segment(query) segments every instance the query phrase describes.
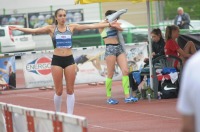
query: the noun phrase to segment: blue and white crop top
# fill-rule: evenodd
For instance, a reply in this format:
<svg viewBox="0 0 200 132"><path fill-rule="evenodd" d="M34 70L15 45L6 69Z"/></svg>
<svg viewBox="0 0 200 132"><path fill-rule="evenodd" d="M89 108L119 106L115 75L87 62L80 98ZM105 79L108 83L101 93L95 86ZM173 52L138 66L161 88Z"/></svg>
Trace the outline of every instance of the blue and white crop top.
<svg viewBox="0 0 200 132"><path fill-rule="evenodd" d="M54 48L72 48L72 33L67 25L66 30L65 32L60 32L57 27L58 26L56 26L52 39Z"/></svg>
<svg viewBox="0 0 200 132"><path fill-rule="evenodd" d="M103 39L106 38L117 38L117 33L118 31L114 28L110 27L106 27L106 29L105 27L101 34L101 36Z"/></svg>

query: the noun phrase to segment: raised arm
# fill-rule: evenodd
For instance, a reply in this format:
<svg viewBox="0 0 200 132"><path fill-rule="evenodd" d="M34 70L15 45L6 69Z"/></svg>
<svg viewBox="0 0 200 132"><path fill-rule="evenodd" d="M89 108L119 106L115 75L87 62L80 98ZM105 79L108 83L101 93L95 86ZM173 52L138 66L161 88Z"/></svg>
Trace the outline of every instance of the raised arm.
<svg viewBox="0 0 200 132"><path fill-rule="evenodd" d="M110 23L104 22L92 24L86 24L82 25L76 24L72 24L70 25L74 27L73 30L78 30L93 29L100 28L111 27L116 28L118 30L122 31L122 28L120 26L121 24L115 21L114 21Z"/></svg>
<svg viewBox="0 0 200 132"><path fill-rule="evenodd" d="M13 26L9 26L10 29L13 30L17 30L28 33L35 34L47 34L51 32L51 30L50 30L52 27L52 25L49 25L44 27L32 29L33 28L25 28Z"/></svg>
<svg viewBox="0 0 200 132"><path fill-rule="evenodd" d="M111 22L117 19L123 14L127 12L127 9L122 9L106 17L106 19L110 22Z"/></svg>

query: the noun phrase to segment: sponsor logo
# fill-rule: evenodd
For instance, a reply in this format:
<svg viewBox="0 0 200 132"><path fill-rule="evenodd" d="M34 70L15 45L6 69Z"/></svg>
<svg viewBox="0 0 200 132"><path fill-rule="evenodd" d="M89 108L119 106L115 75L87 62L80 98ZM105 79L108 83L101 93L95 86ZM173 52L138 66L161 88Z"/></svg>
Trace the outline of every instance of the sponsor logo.
<svg viewBox="0 0 200 132"><path fill-rule="evenodd" d="M61 38L66 38L66 36L61 36Z"/></svg>
<svg viewBox="0 0 200 132"><path fill-rule="evenodd" d="M168 90L177 89L173 87L164 86L164 90Z"/></svg>
<svg viewBox="0 0 200 132"><path fill-rule="evenodd" d="M51 59L47 57L43 57L36 59L32 61L26 65L26 69L29 73L30 72L41 75L47 75L51 73Z"/></svg>

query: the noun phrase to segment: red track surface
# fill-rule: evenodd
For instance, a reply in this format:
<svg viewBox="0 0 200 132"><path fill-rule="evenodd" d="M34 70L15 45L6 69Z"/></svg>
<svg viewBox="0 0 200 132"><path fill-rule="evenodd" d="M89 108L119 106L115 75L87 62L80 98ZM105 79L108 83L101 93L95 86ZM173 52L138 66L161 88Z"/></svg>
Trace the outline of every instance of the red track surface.
<svg viewBox="0 0 200 132"><path fill-rule="evenodd" d="M147 100L140 100L139 102L130 104L125 104L123 101L123 92L121 86L121 82L114 82L113 87L113 96L121 102L117 105L110 105L106 104L105 90L104 85L90 86L86 84L76 85L75 90L76 101L74 114L86 117L88 121L88 128L89 132L179 132L181 124L181 120L180 116L176 111L176 99L162 100L151 100L150 102ZM28 107L41 109L48 110L54 110L53 100L54 90L40 90L37 88L32 89L23 89L17 90L3 91L0 97L0 102L2 102ZM22 71L17 71L17 87L24 87L24 80L23 76ZM66 113L66 92L63 93L62 111Z"/></svg>

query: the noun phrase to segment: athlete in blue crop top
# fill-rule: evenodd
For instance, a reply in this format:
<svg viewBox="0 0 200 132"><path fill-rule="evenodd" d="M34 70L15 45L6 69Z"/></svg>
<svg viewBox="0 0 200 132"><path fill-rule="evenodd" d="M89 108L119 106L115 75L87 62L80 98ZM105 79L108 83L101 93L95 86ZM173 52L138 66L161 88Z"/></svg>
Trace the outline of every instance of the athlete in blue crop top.
<svg viewBox="0 0 200 132"><path fill-rule="evenodd" d="M111 92L112 84L112 79L114 74L115 68L115 63L117 62L121 70L123 75L122 79L122 83L124 91L125 99L124 98L125 103L129 103L138 101L138 99L132 96L130 96L129 83L129 78L128 73L129 75L128 65L125 53L125 51L122 44L119 42L121 42L118 36L118 32L115 28L111 27L108 27L104 28L99 28L99 33L100 31L101 36L104 40L104 42L106 45L105 58L107 66L107 72L106 85L106 89L107 103L110 104L118 104L118 100L112 98ZM113 10L108 10L105 14L105 15L107 18L105 21L106 24L111 18L115 19L119 19L119 16L127 11L127 10L124 9L122 10L117 11Z"/></svg>
<svg viewBox="0 0 200 132"><path fill-rule="evenodd" d="M75 101L74 92L75 72L76 66L74 62L74 60L72 52L72 35L75 30L81 30L98 28L102 28L111 26L121 30L120 24L115 21L110 23L106 23L88 24L87 25L71 24L66 26L66 10L62 9L59 9L55 11L55 21L56 21L55 25L50 25L43 27L34 29L28 28L22 28L13 26L9 26L11 30L18 30L29 33L38 34L48 34L51 36L54 46L54 51L52 61L52 67L51 67L55 88L54 102L56 111L61 111L62 96L61 96L63 92L63 85L62 81L63 79L63 75L65 76L67 93L67 97L66 101L67 105L67 113L69 114L73 114L74 105Z"/></svg>

